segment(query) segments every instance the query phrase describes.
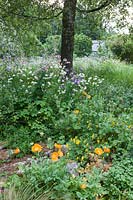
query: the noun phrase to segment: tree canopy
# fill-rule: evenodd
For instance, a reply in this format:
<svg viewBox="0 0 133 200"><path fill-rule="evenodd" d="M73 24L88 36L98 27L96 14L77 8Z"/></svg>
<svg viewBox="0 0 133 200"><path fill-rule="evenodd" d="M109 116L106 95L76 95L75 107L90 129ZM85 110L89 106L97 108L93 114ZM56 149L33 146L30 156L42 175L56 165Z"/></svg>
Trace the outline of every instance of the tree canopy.
<svg viewBox="0 0 133 200"><path fill-rule="evenodd" d="M125 17L128 12L128 8L132 6L132 1L130 0L91 0L56 0L51 2L50 0L22 0L24 1L18 0L0 0L0 25L1 29L6 30L10 33L14 32L16 34L20 33L25 30L29 30L34 29L32 30L38 31L42 30L43 26L47 24L47 20L52 19L61 15L62 19L62 33L61 56L61 61L64 65L63 60L67 60L67 65L65 62L66 67L71 71L72 67L73 58L74 36L75 26L75 21L76 13L80 13L79 16L83 17L91 13L97 13L105 18L113 17L114 15L118 15L118 10L122 15L121 22L125 21ZM90 16L93 18L93 14ZM92 25L93 21L92 19Z"/></svg>

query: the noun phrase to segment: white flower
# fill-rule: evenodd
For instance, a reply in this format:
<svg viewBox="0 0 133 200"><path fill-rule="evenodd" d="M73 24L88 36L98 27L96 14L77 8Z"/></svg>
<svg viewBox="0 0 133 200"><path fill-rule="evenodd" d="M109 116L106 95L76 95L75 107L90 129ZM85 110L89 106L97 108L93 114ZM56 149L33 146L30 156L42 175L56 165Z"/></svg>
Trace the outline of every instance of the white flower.
<svg viewBox="0 0 133 200"><path fill-rule="evenodd" d="M43 132L40 132L40 133L41 138L44 134Z"/></svg>

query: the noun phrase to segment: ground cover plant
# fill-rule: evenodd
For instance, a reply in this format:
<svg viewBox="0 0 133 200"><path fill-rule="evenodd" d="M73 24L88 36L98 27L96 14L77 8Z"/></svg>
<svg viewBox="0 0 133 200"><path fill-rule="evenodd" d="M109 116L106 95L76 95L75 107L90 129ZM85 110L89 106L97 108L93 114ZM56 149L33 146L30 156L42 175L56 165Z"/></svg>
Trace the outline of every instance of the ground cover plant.
<svg viewBox="0 0 133 200"><path fill-rule="evenodd" d="M51 192L47 199L104 199L102 200L111 199L132 199L132 152L133 110L133 91L132 86L133 82L133 72L132 65L128 65L116 61L100 59L95 61L90 58L84 58L79 60L75 59L75 68L73 74L68 78L65 70L59 65L58 60L49 62L51 64L46 63L27 65L22 64L18 66L14 65L10 66L2 65L0 74L1 78L0 117L1 124L0 131L1 140L7 141L7 147L13 151L9 152L15 157L22 157L27 154L33 154L34 159L25 167L20 165L20 168L23 173L23 177L17 177L17 181L13 181L13 176L8 183L16 184L17 188L21 187L16 183L27 184L31 184L35 191L45 186L45 192L51 187ZM49 151L46 155L43 151L43 144L47 144Z"/></svg>

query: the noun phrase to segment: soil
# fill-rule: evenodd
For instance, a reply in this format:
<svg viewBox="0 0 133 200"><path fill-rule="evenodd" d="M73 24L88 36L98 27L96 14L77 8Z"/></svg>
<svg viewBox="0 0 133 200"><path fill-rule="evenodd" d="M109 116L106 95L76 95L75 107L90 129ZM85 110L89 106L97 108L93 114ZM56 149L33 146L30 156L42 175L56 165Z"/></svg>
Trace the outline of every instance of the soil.
<svg viewBox="0 0 133 200"><path fill-rule="evenodd" d="M24 164L28 163L30 159L31 159L33 155L27 155L21 158L17 158L14 156L9 156L9 152L12 151L6 148L6 143L2 142L0 142L0 194L4 192L4 185L7 179L10 175L16 174L20 175L23 174L19 171L18 166L18 165L23 164ZM49 149L45 146L47 145L41 144L43 147L44 155L49 152Z"/></svg>

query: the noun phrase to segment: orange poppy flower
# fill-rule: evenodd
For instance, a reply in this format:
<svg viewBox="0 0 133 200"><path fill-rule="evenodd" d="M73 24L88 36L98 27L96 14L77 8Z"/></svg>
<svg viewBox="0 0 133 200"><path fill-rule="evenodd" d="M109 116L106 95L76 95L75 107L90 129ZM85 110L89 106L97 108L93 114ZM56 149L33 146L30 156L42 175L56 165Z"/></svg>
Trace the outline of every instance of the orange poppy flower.
<svg viewBox="0 0 133 200"><path fill-rule="evenodd" d="M57 152L59 157L62 157L63 156L63 152L60 150Z"/></svg>
<svg viewBox="0 0 133 200"><path fill-rule="evenodd" d="M84 189L88 186L85 184L81 184L80 187L82 189Z"/></svg>
<svg viewBox="0 0 133 200"><path fill-rule="evenodd" d="M94 150L94 154L95 152L97 155L101 155L105 152L101 149L103 148L97 148Z"/></svg>
<svg viewBox="0 0 133 200"><path fill-rule="evenodd" d="M20 153L20 149L18 148L17 148L12 152L15 154L19 154Z"/></svg>
<svg viewBox="0 0 133 200"><path fill-rule="evenodd" d="M60 144L55 143L54 146L55 148L60 149L62 148L62 145Z"/></svg>
<svg viewBox="0 0 133 200"><path fill-rule="evenodd" d="M110 153L110 149L106 147L104 147L104 153Z"/></svg>
<svg viewBox="0 0 133 200"><path fill-rule="evenodd" d="M39 144L37 144L37 143L33 145L31 149L32 151L32 152L36 153L37 152L41 152L43 147Z"/></svg>
<svg viewBox="0 0 133 200"><path fill-rule="evenodd" d="M58 156L59 156L57 152L53 152L52 154L51 152L51 158L53 161L57 161L58 160Z"/></svg>

